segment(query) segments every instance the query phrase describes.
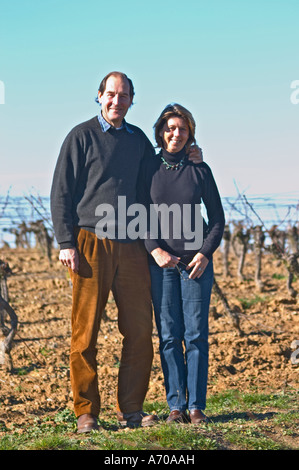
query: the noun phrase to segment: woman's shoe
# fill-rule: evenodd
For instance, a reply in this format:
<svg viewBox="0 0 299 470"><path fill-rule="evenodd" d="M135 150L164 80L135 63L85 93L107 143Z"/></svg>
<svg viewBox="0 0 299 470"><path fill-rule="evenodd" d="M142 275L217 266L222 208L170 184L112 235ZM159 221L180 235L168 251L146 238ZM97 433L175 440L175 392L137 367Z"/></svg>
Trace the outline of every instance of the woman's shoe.
<svg viewBox="0 0 299 470"><path fill-rule="evenodd" d="M201 410L197 409L194 409L189 412L190 418L192 424L198 424L202 422L206 422L206 424L209 420L208 418Z"/></svg>
<svg viewBox="0 0 299 470"><path fill-rule="evenodd" d="M188 423L189 421L188 416L185 411L176 410L172 410L174 411L171 411L166 421L166 423L174 423L172 422L181 423Z"/></svg>

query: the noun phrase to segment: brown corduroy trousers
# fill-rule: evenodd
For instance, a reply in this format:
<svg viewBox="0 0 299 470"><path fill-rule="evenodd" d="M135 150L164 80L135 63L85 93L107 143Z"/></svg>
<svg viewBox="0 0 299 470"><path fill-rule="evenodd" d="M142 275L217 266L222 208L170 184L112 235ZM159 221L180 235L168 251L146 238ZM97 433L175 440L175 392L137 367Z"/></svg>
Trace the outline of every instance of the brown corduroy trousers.
<svg viewBox="0 0 299 470"><path fill-rule="evenodd" d="M117 393L117 407L119 412L128 413L142 410L144 401L148 386L153 355L152 338L152 309L151 304L150 281L146 252L142 241L135 241L128 243L123 243L106 239L98 239L96 235L91 232L80 229L77 238L77 247L79 254L79 270L77 274L70 271L73 288L72 323L72 332L70 358L70 369L75 413L77 417L85 413L90 413L96 416L100 413L101 402L98 386L97 363L97 341L101 318L111 289L118 309L118 322L119 330L123 336L123 346L119 371Z"/></svg>

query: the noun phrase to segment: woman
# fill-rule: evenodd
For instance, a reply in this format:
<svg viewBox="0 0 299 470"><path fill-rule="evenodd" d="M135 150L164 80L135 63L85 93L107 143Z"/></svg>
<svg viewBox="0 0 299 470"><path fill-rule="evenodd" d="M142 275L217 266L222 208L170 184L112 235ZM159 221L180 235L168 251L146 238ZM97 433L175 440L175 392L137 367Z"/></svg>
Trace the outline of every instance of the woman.
<svg viewBox="0 0 299 470"><path fill-rule="evenodd" d="M187 422L196 423L207 419L203 411L206 405L206 397L208 370L208 319L210 299L213 282L213 268L212 255L221 242L224 226L224 214L219 193L210 169L206 163L195 164L186 158L190 145L195 142L195 122L190 112L180 105L175 104L166 106L154 126L157 145L161 150L159 154L143 163L140 175L139 199L147 208L148 219L145 245L149 255L152 289L152 299L160 342L161 361L165 382L166 394L170 412L167 422ZM202 201L205 205L208 218L208 224L199 215L198 207ZM158 227L153 221L153 215L157 208L164 209L157 213ZM190 243L192 234L194 242Z"/></svg>

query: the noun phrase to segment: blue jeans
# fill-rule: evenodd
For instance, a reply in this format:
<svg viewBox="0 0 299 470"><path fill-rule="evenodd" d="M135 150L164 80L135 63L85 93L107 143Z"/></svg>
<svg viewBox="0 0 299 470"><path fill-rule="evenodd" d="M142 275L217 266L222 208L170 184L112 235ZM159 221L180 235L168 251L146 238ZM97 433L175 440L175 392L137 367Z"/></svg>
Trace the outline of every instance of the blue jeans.
<svg viewBox="0 0 299 470"><path fill-rule="evenodd" d="M170 410L205 409L206 405L207 380L208 376L208 323L210 299L213 282L213 264L211 260L200 278L193 280L188 278L191 269L187 271L179 265L180 271L176 268L161 268L157 265L150 265L152 289L152 298L160 343L161 364L164 376L167 400Z"/></svg>

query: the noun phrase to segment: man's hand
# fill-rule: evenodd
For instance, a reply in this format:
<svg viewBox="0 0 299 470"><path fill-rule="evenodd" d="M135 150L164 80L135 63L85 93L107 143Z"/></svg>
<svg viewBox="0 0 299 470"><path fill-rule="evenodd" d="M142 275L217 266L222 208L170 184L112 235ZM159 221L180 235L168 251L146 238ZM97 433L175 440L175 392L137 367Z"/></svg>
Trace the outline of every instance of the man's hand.
<svg viewBox="0 0 299 470"><path fill-rule="evenodd" d="M203 156L202 149L197 146L199 145L192 145L190 148L188 155L189 160L190 160L195 164L202 163L203 161Z"/></svg>
<svg viewBox="0 0 299 470"><path fill-rule="evenodd" d="M68 249L64 249L60 250L59 259L64 266L71 268L73 272L77 273L79 268L79 256L76 248L70 248Z"/></svg>
<svg viewBox="0 0 299 470"><path fill-rule="evenodd" d="M203 254L199 253L197 253L192 260L188 265L186 268L187 269L193 268L189 276L189 278L193 279L198 278L202 275L205 269L209 262L209 261Z"/></svg>
<svg viewBox="0 0 299 470"><path fill-rule="evenodd" d="M172 255L166 251L165 251L160 248L155 248L151 253L151 254L155 260L158 265L163 268L175 267L177 265L180 260L181 259L177 257L173 255Z"/></svg>

